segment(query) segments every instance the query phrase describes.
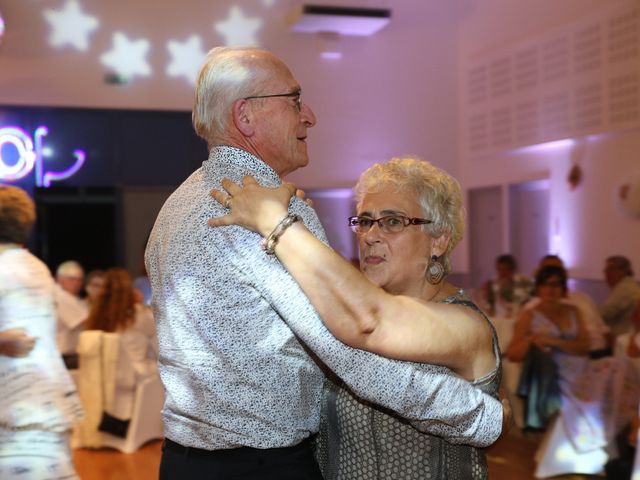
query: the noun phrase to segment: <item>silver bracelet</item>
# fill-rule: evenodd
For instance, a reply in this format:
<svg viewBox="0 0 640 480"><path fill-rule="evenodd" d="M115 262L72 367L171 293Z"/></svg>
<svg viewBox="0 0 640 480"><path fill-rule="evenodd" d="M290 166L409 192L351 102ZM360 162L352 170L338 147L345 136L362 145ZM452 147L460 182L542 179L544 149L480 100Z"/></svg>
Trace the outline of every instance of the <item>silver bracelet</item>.
<svg viewBox="0 0 640 480"><path fill-rule="evenodd" d="M275 255L275 248L278 241L286 229L294 223L302 220L300 216L292 213L288 213L285 217L283 217L270 235L263 240L262 244L263 248L268 255Z"/></svg>

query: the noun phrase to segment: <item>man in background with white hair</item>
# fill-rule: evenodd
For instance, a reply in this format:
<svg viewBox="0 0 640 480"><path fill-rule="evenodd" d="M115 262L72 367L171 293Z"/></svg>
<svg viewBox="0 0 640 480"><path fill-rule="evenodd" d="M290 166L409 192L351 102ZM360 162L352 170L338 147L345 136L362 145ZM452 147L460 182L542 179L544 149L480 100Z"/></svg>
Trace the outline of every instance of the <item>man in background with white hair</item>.
<svg viewBox="0 0 640 480"><path fill-rule="evenodd" d="M609 295L600 306L600 312L604 320L611 328L614 338L619 335L630 331L632 324L631 320L636 303L640 300L640 285L634 280L632 266L630 260L623 256L618 255L608 257L605 262L604 273L606 281L611 290Z"/></svg>
<svg viewBox="0 0 640 480"><path fill-rule="evenodd" d="M80 297L84 281L84 268L76 261L70 260L61 263L56 270L56 283L55 298L57 319L56 338L57 344L68 368L77 368L77 358L76 349L79 335L83 328L83 324L88 316L88 306Z"/></svg>

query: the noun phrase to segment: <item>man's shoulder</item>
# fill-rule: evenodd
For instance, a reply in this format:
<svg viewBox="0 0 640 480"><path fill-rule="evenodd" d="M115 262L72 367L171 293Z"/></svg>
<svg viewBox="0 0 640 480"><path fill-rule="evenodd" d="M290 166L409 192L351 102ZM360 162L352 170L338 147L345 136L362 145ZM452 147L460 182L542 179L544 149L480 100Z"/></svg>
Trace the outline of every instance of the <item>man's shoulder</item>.
<svg viewBox="0 0 640 480"><path fill-rule="evenodd" d="M202 167L194 172L175 190L171 193L161 208L157 218L156 223L161 223L174 225L176 221L189 217L211 206L214 202L210 197L210 190L204 177Z"/></svg>
<svg viewBox="0 0 640 480"><path fill-rule="evenodd" d="M626 276L620 283L620 285L624 288L639 294L640 296L640 284L631 276Z"/></svg>

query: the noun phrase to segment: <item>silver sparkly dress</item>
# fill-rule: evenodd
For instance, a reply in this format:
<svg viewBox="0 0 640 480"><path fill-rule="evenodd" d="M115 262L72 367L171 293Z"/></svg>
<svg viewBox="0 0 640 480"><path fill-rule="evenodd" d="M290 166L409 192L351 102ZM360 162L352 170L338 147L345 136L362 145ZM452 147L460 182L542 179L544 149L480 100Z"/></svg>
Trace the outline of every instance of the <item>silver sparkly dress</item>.
<svg viewBox="0 0 640 480"><path fill-rule="evenodd" d="M326 480L412 480L424 479L459 480L480 480L489 478L483 449L465 445L455 445L439 437L419 432L400 417L369 402L359 399L344 386L328 381L323 396L323 410L320 432L318 436L316 456ZM493 346L496 359L496 367L494 371L470 383L497 398L501 374L500 353L495 332L491 326L493 333ZM446 298L440 302L463 305L482 313L461 289L457 294ZM433 369L451 372L445 367L423 364L424 369Z"/></svg>

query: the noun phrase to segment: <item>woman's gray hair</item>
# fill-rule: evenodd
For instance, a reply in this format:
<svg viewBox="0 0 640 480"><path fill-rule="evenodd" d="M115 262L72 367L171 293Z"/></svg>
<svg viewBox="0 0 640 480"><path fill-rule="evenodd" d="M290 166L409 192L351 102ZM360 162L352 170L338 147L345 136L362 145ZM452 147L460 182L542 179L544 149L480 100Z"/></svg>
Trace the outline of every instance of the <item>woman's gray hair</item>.
<svg viewBox="0 0 640 480"><path fill-rule="evenodd" d="M424 218L433 221L421 227L433 238L438 238L446 233L450 233L450 239L447 249L440 259L447 275L451 270L450 253L460 241L463 235L465 226L464 217L465 213L462 204L462 195L459 183L447 173L428 162L417 157L408 156L404 157L395 157L385 163L376 163L362 174L355 187L355 197L359 208L365 195L379 192L391 184L401 196L413 193L422 209Z"/></svg>
<svg viewBox="0 0 640 480"><path fill-rule="evenodd" d="M192 116L192 123L197 134L208 142L210 147L224 134L230 115L233 103L237 100L257 93L260 86L268 80L274 56L266 50L253 46L234 46L230 47L217 47L209 51L201 68L198 75L195 93L195 101Z"/></svg>
<svg viewBox="0 0 640 480"><path fill-rule="evenodd" d="M33 201L25 191L18 187L6 185L0 185L0 243L11 243L24 244L27 240L36 218L35 206Z"/></svg>

